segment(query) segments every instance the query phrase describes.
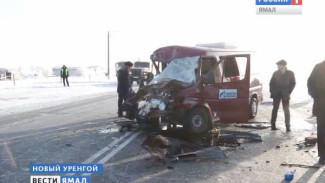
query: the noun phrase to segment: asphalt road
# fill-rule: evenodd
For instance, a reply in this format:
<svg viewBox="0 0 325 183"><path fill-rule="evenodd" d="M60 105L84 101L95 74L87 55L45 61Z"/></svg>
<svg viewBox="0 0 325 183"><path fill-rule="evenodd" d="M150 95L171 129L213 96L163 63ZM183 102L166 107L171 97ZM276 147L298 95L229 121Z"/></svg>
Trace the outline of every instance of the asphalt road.
<svg viewBox="0 0 325 183"><path fill-rule="evenodd" d="M29 182L30 177L29 164L34 163L102 163L105 171L100 174L91 174L92 183L103 182L107 183L114 182L284 182L284 173L297 169L293 182L325 182L325 167L317 168L285 167L279 165L284 162L297 164L314 165L317 161L317 146L311 147L298 148L296 144L303 141L305 137L316 133L316 123L315 118L309 118L312 100L296 103L292 101L291 110L292 132L286 134L283 119L283 111L279 111L278 126L280 130L274 132L269 129L254 130L262 136L263 142L245 142L239 147L226 150L227 159L209 159L197 161L188 161L170 162L164 165L153 165L149 154L140 146L146 137L145 133L134 130L119 132L119 127L114 123L125 119L117 118L116 110L117 96L114 92L111 94L94 96L74 102L62 104L39 110L1 117L0 126L0 183L17 183ZM269 122L272 107L270 102L266 102L259 106L258 116L252 122ZM227 125L221 125L223 129L250 131L253 129L245 129Z"/></svg>

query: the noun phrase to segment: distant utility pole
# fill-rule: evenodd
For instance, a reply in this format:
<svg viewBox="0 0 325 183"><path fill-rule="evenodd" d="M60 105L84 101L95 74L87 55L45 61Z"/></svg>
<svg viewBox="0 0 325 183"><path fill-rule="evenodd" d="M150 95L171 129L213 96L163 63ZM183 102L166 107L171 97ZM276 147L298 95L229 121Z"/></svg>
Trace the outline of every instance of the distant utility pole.
<svg viewBox="0 0 325 183"><path fill-rule="evenodd" d="M108 65L107 76L109 80L110 78L110 61L109 52L110 54L109 47L109 39L110 35L109 34L109 30L108 33Z"/></svg>

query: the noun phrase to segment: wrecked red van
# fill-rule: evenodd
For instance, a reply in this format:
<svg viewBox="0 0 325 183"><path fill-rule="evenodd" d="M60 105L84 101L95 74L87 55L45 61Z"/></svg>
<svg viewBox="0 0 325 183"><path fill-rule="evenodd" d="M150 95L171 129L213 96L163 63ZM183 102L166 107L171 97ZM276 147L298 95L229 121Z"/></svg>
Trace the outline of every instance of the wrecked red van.
<svg viewBox="0 0 325 183"><path fill-rule="evenodd" d="M190 132L197 134L205 132L213 128L213 122L219 120L226 123L236 123L247 122L249 118L255 118L257 111L259 102L263 100L262 89L262 85L259 80L251 75L251 56L252 52L241 51L234 49L226 49L202 47L169 46L157 49L151 56L152 62L158 74L154 78L149 85L145 86L138 91L136 96L132 101L137 104L137 110L135 110L135 117L139 123L152 123L158 125L164 123L170 126L180 124Z"/></svg>

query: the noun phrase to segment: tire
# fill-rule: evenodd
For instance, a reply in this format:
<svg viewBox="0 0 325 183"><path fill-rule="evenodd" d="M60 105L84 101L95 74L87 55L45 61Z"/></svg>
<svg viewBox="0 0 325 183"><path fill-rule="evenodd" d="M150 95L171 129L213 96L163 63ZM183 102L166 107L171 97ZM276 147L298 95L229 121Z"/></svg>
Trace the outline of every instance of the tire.
<svg viewBox="0 0 325 183"><path fill-rule="evenodd" d="M252 98L251 98L249 106L249 119L254 119L256 117L258 109L258 102L256 98L254 97Z"/></svg>
<svg viewBox="0 0 325 183"><path fill-rule="evenodd" d="M185 123L184 126L187 132L194 134L200 134L206 132L211 129L211 125L209 123L209 118L207 112L202 108L196 108L192 110L187 114L187 115L184 122Z"/></svg>

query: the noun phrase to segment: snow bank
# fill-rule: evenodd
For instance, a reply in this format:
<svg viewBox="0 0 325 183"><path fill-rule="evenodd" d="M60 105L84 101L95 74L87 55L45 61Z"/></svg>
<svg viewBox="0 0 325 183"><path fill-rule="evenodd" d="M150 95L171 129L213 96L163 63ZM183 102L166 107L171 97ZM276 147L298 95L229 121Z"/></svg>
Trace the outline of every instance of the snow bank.
<svg viewBox="0 0 325 183"><path fill-rule="evenodd" d="M0 81L0 116L10 114L38 109L56 105L67 102L80 99L103 94L108 94L116 91L117 82L115 77L112 81L105 78L96 78L96 80L90 81L89 78L77 77L69 77L70 87L63 87L60 77L49 77L47 78L40 78L17 80L14 85L14 81Z"/></svg>

